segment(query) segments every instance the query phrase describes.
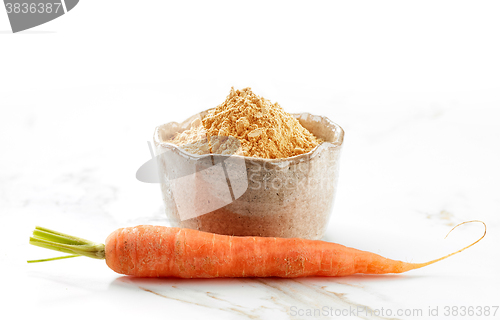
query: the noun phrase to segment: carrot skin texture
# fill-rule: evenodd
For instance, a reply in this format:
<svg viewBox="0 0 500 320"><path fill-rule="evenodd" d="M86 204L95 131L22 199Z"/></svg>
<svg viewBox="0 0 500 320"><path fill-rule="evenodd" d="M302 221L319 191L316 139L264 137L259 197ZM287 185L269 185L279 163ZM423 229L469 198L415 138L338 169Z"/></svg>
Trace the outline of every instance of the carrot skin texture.
<svg viewBox="0 0 500 320"><path fill-rule="evenodd" d="M346 247L338 244L315 240L292 238L239 237L214 234L188 229L172 228L160 226L139 226L135 227L118 229L108 236L105 245L106 264L117 273L141 277L211 278L220 277L278 277L289 278L313 276L344 276L357 273L370 274L401 273L415 268L413 264L387 259L377 254Z"/></svg>

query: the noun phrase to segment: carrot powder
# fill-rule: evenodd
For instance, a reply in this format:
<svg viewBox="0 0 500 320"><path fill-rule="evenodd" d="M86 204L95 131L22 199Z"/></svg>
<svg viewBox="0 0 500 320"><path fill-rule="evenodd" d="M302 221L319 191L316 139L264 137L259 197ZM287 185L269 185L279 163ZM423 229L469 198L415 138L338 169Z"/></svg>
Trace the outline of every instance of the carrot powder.
<svg viewBox="0 0 500 320"><path fill-rule="evenodd" d="M220 277L277 277L290 278L312 276L344 276L358 273L363 274L376 274L401 273L429 265L449 257L468 248L481 240L486 235L486 226L483 222L474 220L466 222L481 222L485 227L485 232L481 238L464 248L448 255L425 263L409 263L388 259L376 254L351 248L338 244L315 240L292 238L242 237L221 235L188 229L144 225L130 228L121 228L108 235L104 245L43 228L37 227L30 239L31 244L63 252L72 253L72 255L57 258L28 261L33 262L47 261L84 255L92 258L105 259L108 266L117 273L141 277L215 278Z"/></svg>

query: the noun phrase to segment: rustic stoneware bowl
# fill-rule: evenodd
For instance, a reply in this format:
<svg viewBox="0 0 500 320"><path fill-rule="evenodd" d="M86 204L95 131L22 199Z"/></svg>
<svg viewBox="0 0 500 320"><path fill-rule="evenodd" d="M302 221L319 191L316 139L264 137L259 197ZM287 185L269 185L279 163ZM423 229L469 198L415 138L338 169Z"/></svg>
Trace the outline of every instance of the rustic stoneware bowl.
<svg viewBox="0 0 500 320"><path fill-rule="evenodd" d="M266 159L247 157L236 154L225 156L212 154L200 155L193 155L166 141L174 134L188 129L194 119L205 117L207 110L180 123L171 122L157 127L153 136L157 154L169 155L158 162L158 170L161 180L161 188L167 216L172 226L193 229L221 234L243 236L256 236L315 239L321 239L325 232L332 212L339 172L339 160L344 134L343 129L325 117L313 115L307 113L293 114L305 128L324 141L310 152L296 156L282 159Z"/></svg>

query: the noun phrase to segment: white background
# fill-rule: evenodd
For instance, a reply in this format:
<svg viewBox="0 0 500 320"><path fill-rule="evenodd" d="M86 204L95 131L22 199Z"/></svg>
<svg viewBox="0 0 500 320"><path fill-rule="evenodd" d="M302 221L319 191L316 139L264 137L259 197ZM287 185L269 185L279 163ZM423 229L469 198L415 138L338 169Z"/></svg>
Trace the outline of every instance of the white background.
<svg viewBox="0 0 500 320"><path fill-rule="evenodd" d="M24 32L12 35L6 12L0 8L0 203L5 251L0 266L12 293L8 305L31 315L79 307L80 296L96 304L115 295L132 302L126 293L104 294L116 275L94 261L63 261L45 265L26 265L25 259L49 257L50 253L27 245L27 238L35 224L66 232L81 229L79 236L102 240L117 226L147 222L164 223L158 186L135 181L135 170L150 157L146 142L151 139L154 127L165 122L179 121L222 102L231 87L252 87L256 93L278 103L288 111L325 114L346 129L339 187L328 240L406 260L426 260L464 245L481 233L481 226L465 227L446 248L441 239L452 225L465 220L480 219L487 221L490 233L479 245L413 278L415 304L430 305L423 297L430 294L436 300L454 290L457 294L441 303L499 304L498 289L490 292L482 286L499 285L498 274L499 187L500 49L500 1L226 1L81 1L73 10L58 19ZM369 285L395 304L404 305L398 286L389 279ZM209 311L176 301L169 308L193 319ZM351 300L377 308L377 302L353 291ZM218 318L242 316L226 313L223 309L207 314ZM139 309L125 306L123 316ZM151 299L144 304L160 312ZM431 256L426 249L438 247ZM437 277L426 283L425 275ZM357 277L348 281L365 283ZM469 278L461 285L456 281ZM116 307L123 304L107 302Z"/></svg>

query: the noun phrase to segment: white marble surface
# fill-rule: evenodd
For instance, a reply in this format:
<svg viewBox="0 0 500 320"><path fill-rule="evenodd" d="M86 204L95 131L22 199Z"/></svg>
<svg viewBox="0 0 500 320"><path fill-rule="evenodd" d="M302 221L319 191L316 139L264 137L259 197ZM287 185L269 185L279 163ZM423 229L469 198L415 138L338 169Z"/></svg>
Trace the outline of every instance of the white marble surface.
<svg viewBox="0 0 500 320"><path fill-rule="evenodd" d="M4 248L0 257L4 279L5 307L41 319L69 317L79 319L100 315L129 319L146 314L148 318L287 319L313 319L299 314L320 309L325 318L360 307L359 312L336 318L387 319L427 319L429 309L439 308L439 318L445 319L445 307L482 307L499 305L499 192L500 170L498 166L500 128L498 124L500 102L492 92L449 97L439 96L338 94L315 101L306 111L327 115L346 130L338 194L326 240L378 253L391 258L417 262L430 260L462 247L479 237L483 231L481 224L464 225L442 240L452 226L465 220L480 219L488 225L488 234L478 245L440 263L400 275L293 279L214 279L210 280L136 279L119 275L108 269L103 261L80 258L28 265L25 260L58 256L50 251L28 245L27 240L35 224L101 242L115 228L140 224L169 224L163 214L159 187L135 181L135 170L150 157L147 145L156 124L181 119L206 107L201 101L206 97L208 105L223 100L228 88L220 86L201 90L196 98L182 99L188 94L185 83L179 83L168 89L158 86L90 86L86 88L69 88L63 93L47 90L42 92L15 90L3 93L4 103L16 111L0 119L2 144L0 201ZM308 100L295 94L297 87L277 86L268 91L290 111L301 111ZM397 316L397 312L417 312L422 309L422 316ZM165 96L179 109L158 102ZM63 107L71 97L78 97L70 109ZM129 107L140 102L146 106L140 110ZM308 89L312 96L322 89Z"/></svg>
<svg viewBox="0 0 500 320"><path fill-rule="evenodd" d="M494 316L457 316L445 316L446 307L482 307L500 305L500 250L500 125L500 25L498 1L318 1L310 2L274 1L168 1L144 2L109 0L105 1L83 1L67 15L21 34L10 34L7 15L0 13L0 198L2 298L0 302L2 317L39 320L70 319L313 319L297 315L310 309L333 308L345 313L355 308L378 311L378 316L363 313L324 317L343 319L500 319L500 311ZM478 218L488 225L488 235L477 245L440 263L400 275L294 279L143 280L123 277L108 269L103 261L81 258L27 265L26 260L58 256L53 252L28 245L28 238L36 224L100 242L115 228L140 224L166 224L159 187L136 181L135 172L150 156L147 145L157 124L184 119L222 101L231 87L251 86L257 93L279 103L289 112L307 112L326 115L346 129L336 204L325 239L404 261L427 261L461 248L478 238L483 231L481 224L464 225L443 239L454 224ZM397 315L398 310L412 313L422 309L422 315ZM429 308L439 310L439 316L429 316Z"/></svg>

